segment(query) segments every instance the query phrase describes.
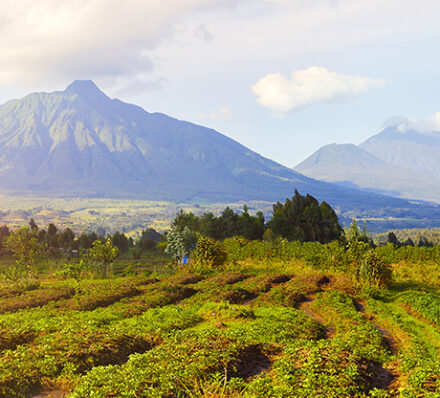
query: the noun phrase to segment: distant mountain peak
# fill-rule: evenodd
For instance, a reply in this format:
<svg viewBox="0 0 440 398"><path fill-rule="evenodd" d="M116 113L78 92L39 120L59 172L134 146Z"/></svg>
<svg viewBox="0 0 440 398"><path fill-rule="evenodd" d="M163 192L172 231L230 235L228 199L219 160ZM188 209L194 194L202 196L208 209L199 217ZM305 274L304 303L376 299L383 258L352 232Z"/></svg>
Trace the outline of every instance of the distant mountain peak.
<svg viewBox="0 0 440 398"><path fill-rule="evenodd" d="M65 92L74 93L82 97L103 96L108 98L106 94L99 89L95 83L91 80L76 80L69 84L65 90Z"/></svg>
<svg viewBox="0 0 440 398"><path fill-rule="evenodd" d="M408 202L337 185L314 180L263 157L216 131L158 113L148 113L138 106L111 99L90 80L76 80L63 91L51 93L36 93L0 106L0 193L29 194L33 195L126 198L140 198L145 200L199 203L214 202L227 203L252 200L274 202L291 196L296 188L300 193L309 193L321 201L324 200L352 217L356 209L369 210L374 214L413 218L415 213L425 215L437 225L440 223L440 207L413 205ZM345 146L340 147L333 145L330 152L337 154L327 159L343 158L351 165L374 156L365 152L362 158ZM326 169L332 170L339 164L332 160ZM322 155L321 162L327 158Z"/></svg>

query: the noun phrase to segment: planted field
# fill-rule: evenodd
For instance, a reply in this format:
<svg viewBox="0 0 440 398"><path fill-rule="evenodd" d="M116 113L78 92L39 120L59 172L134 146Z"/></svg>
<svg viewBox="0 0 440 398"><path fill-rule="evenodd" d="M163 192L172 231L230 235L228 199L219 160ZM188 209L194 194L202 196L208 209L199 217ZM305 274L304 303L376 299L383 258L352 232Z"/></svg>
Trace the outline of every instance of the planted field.
<svg viewBox="0 0 440 398"><path fill-rule="evenodd" d="M301 261L261 263L253 260L229 265L230 269L196 276L185 270L149 277L116 278L108 280L47 280L40 288L22 293L6 288L0 290L0 397L66 396L71 397L398 397L440 397L440 344L439 309L440 297L437 285L421 292L415 280L412 285L396 282L379 293L369 295L362 291L354 279L340 271L324 271L311 268Z"/></svg>

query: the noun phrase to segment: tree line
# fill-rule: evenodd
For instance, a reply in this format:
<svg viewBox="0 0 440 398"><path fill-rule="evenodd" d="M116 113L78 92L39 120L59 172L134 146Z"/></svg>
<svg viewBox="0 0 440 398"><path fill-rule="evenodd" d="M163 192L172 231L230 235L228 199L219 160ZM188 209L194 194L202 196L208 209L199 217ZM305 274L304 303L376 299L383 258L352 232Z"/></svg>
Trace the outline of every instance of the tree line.
<svg viewBox="0 0 440 398"><path fill-rule="evenodd" d="M308 194L303 197L296 189L294 196L283 203L279 202L273 205L273 216L267 223L262 212L257 212L254 216L250 214L246 205L241 213L237 213L227 206L220 215L216 216L212 213L206 213L199 216L195 215L191 212L187 213L182 211L177 215L172 224L172 228L179 231L188 230L216 240L222 240L235 236L242 236L249 240L259 240L274 235L290 241L297 240L303 242L309 242L316 241L324 243L343 238L343 230L338 221L338 217L332 208L324 201L319 203L317 199Z"/></svg>
<svg viewBox="0 0 440 398"><path fill-rule="evenodd" d="M142 231L140 239L135 242L131 237L127 237L124 233L116 232L111 235L104 236L94 232L83 232L77 235L69 228L60 229L51 222L46 229L39 227L31 217L28 227L34 240L39 244L49 253L55 255L61 251L68 254L79 253L91 249L94 242L99 241L103 242L109 237L120 253L126 253L130 248L135 248L139 254L144 251L155 247L162 237L158 232L151 228L146 229ZM7 249L6 242L12 231L5 225L0 226L0 249Z"/></svg>

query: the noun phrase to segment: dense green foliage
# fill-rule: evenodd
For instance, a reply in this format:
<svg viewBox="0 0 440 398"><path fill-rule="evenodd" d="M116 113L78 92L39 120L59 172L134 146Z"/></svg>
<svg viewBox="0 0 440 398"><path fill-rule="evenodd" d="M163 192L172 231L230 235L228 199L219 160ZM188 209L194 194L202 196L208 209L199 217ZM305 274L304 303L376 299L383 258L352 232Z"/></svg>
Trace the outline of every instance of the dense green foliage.
<svg viewBox="0 0 440 398"><path fill-rule="evenodd" d="M391 279L391 268L377 253L370 249L365 255L360 264L359 269L359 277L371 285L378 287L385 287L390 283Z"/></svg>
<svg viewBox="0 0 440 398"><path fill-rule="evenodd" d="M111 275L111 267L115 259L118 255L119 251L118 247L113 245L111 238L107 238L105 242L98 240L93 242L92 246L88 251L85 257L88 261L93 261L98 270L98 273L102 273L109 279Z"/></svg>
<svg viewBox="0 0 440 398"><path fill-rule="evenodd" d="M227 254L225 250L222 245L218 242L209 238L202 237L198 241L195 249L192 255L192 270L196 272L199 271L205 272L214 269L219 268L223 265L227 258Z"/></svg>
<svg viewBox="0 0 440 398"><path fill-rule="evenodd" d="M291 199L286 199L284 204L279 202L273 206L273 217L267 224L268 228L272 229L274 233L290 240L296 240L309 242L318 241L322 243L326 243L335 240L340 239L342 235L342 229L339 224L337 215L331 207L325 202L319 203L314 197L308 194L305 196L300 195L296 189L295 194Z"/></svg>
<svg viewBox="0 0 440 398"><path fill-rule="evenodd" d="M182 211L176 216L173 222L173 226L181 230L186 227L192 231L213 239L220 240L238 235L243 236L251 240L262 239L264 231L264 216L260 211L254 216L249 214L247 206L244 206L241 214L234 212L231 208L226 207L221 214L217 217L211 212L196 216L192 212L186 213Z"/></svg>
<svg viewBox="0 0 440 398"><path fill-rule="evenodd" d="M273 218L265 224L263 213L259 212L254 216L249 214L247 206L244 206L242 213L236 213L227 206L218 218L211 213L207 213L197 216L191 212L185 214L182 210L173 221L173 227L182 230L186 228L207 237L218 240L222 240L236 236L242 236L249 240L273 239L268 236L285 238L291 241L295 240L303 242L317 241L325 243L342 238L343 232L335 212L326 202L319 203L312 195L301 196L295 189L295 195L291 200L287 198L284 204L279 202L273 205Z"/></svg>

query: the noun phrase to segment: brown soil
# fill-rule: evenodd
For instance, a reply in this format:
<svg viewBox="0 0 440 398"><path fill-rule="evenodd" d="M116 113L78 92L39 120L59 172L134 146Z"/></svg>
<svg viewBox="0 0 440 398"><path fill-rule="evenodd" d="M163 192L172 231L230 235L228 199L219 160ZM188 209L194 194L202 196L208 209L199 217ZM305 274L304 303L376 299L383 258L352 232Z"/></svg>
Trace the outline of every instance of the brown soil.
<svg viewBox="0 0 440 398"><path fill-rule="evenodd" d="M27 344L33 341L37 335L36 333L32 332L25 332L17 336L5 336L5 331L0 331L0 351L7 350L5 349L14 350L20 345Z"/></svg>
<svg viewBox="0 0 440 398"><path fill-rule="evenodd" d="M240 356L238 360L234 363L234 367L236 367L237 371L233 372L233 375L240 377L244 379L248 379L257 375L261 373L269 370L272 364L268 356L264 353L259 345L253 345L248 347L247 347L242 351Z"/></svg>
<svg viewBox="0 0 440 398"><path fill-rule="evenodd" d="M302 297L299 301L298 309L302 310L304 312L320 324L323 329L324 333L324 338L327 339L331 338L335 332L334 328L324 324L326 323L321 316L312 310L311 306L313 302L316 298L317 293L315 292ZM316 282L317 287L318 285L319 290L323 291L331 281L327 276L321 276Z"/></svg>
<svg viewBox="0 0 440 398"><path fill-rule="evenodd" d="M203 276L198 275L186 274L188 275L184 275L174 278L173 282L179 284L184 285L193 284L201 281L205 279Z"/></svg>
<svg viewBox="0 0 440 398"><path fill-rule="evenodd" d="M60 391L48 391L44 390L46 391L41 391L37 394L36 395L32 395L32 398L64 398L67 394L66 392Z"/></svg>
<svg viewBox="0 0 440 398"><path fill-rule="evenodd" d="M390 331L378 325L374 320L374 316L368 316L365 312L365 308L363 304L357 300L353 300L353 302L358 312L359 312L373 324L375 328L379 331L382 336L385 343L390 352L394 355L398 353L398 343Z"/></svg>
<svg viewBox="0 0 440 398"><path fill-rule="evenodd" d="M322 317L311 309L311 305L316 298L316 294L311 294L304 298L302 302L299 303L298 309L303 311L321 325L324 332L324 338L327 339L331 338L335 332L334 328L329 326L325 326L325 322Z"/></svg>
<svg viewBox="0 0 440 398"><path fill-rule="evenodd" d="M398 369L398 362L396 360L387 364L385 368L379 364L373 369L373 374L374 378L372 384L372 388L376 388L385 389L391 392L393 391L397 391L399 386L399 379L400 375ZM364 304L354 299L353 302L358 312L359 312L367 319L371 322L376 329L382 336L388 350L394 355L398 354L399 350L398 348L399 344L390 331L377 324L374 320L374 316L368 316L366 313Z"/></svg>
<svg viewBox="0 0 440 398"><path fill-rule="evenodd" d="M258 295L241 288L236 288L238 289L230 290L232 291L221 292L217 298L223 301L229 301L229 303L234 304L242 304L249 303L257 297Z"/></svg>
<svg viewBox="0 0 440 398"><path fill-rule="evenodd" d="M244 274L240 272L231 272L229 273L221 274L209 279L214 282L215 282L220 286L235 284L236 283L244 280L248 278L253 275L245 274Z"/></svg>
<svg viewBox="0 0 440 398"><path fill-rule="evenodd" d="M383 367L382 364L375 362L371 362L368 371L371 375L371 389L377 388L387 390L391 389L391 387L395 379L396 375L389 369Z"/></svg>

